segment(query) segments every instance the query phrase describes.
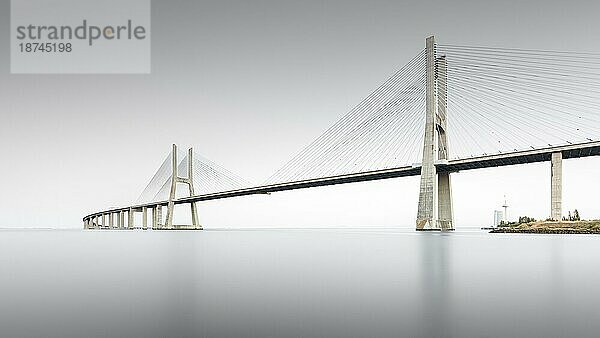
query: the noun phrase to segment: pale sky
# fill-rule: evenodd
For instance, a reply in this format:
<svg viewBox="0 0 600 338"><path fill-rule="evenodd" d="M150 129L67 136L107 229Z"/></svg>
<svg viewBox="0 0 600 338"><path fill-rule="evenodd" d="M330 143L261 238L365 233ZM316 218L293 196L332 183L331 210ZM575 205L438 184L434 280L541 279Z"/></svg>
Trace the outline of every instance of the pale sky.
<svg viewBox="0 0 600 338"><path fill-rule="evenodd" d="M127 205L135 201L170 149L171 143L194 147L196 151L251 181L262 182L423 48L427 36L435 34L439 43L468 45L599 52L597 15L600 5L597 1L426 1L152 1L152 73L148 75L11 75L9 52L9 0L0 1L1 43L6 47L0 50L0 150L3 160L0 170L0 227L47 227L80 228L83 215L116 205ZM200 219L206 228L271 226L276 227L365 226L413 227L417 211L418 177L413 177L207 202L199 205ZM456 227L491 225L494 209L499 209L507 195L510 219L522 214L545 219L550 213L550 164L546 163L477 170L452 175ZM600 190L599 157L564 161L564 211L578 208L584 218L600 218L596 194Z"/></svg>

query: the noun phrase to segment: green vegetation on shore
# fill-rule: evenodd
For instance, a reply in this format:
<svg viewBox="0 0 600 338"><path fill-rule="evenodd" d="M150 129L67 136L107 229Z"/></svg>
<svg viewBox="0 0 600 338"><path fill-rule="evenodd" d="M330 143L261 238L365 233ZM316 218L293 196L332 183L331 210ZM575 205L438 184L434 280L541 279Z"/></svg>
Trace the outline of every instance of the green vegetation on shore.
<svg viewBox="0 0 600 338"><path fill-rule="evenodd" d="M548 219L544 221L537 221L533 218L525 216L519 217L518 222L503 223L495 229L490 232L493 233L529 233L552 234L600 234L600 220L581 220L578 210L576 208L573 213L569 212L568 217L563 217L563 220L559 221Z"/></svg>
<svg viewBox="0 0 600 338"><path fill-rule="evenodd" d="M596 220L592 221L538 221L508 226L499 227L491 231L491 233L535 233L558 234L600 234L600 220Z"/></svg>

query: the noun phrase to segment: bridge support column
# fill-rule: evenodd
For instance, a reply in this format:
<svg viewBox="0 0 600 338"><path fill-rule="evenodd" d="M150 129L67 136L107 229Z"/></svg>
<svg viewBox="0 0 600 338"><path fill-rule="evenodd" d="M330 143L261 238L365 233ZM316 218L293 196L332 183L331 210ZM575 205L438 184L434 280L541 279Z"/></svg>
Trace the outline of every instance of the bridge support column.
<svg viewBox="0 0 600 338"><path fill-rule="evenodd" d="M157 206L153 207L152 208L152 228L153 230L157 230L158 225L157 218Z"/></svg>
<svg viewBox="0 0 600 338"><path fill-rule="evenodd" d="M112 213L109 213L109 229L112 229L114 226L114 213L110 212Z"/></svg>
<svg viewBox="0 0 600 338"><path fill-rule="evenodd" d="M157 223L158 229L164 228L163 227L164 223L163 222L163 207L164 206L161 205L157 206Z"/></svg>
<svg viewBox="0 0 600 338"><path fill-rule="evenodd" d="M102 228L106 228L106 214L102 214Z"/></svg>
<svg viewBox="0 0 600 338"><path fill-rule="evenodd" d="M552 153L551 162L551 219L559 221L562 219L562 152Z"/></svg>
<svg viewBox="0 0 600 338"><path fill-rule="evenodd" d="M416 225L416 230L453 230L452 199L450 173L437 171L436 162L442 163L448 159L447 124L446 104L447 94L447 65L445 57L436 58L435 43L434 37L429 37L426 41L426 117L425 132L421 170L421 177L418 210Z"/></svg>
<svg viewBox="0 0 600 338"><path fill-rule="evenodd" d="M164 208L160 205L158 205L153 208L152 209L152 228L153 230L157 230L161 228L162 216L162 208Z"/></svg>
<svg viewBox="0 0 600 338"><path fill-rule="evenodd" d="M133 208L129 208L128 213L128 229L133 230L134 228L134 210Z"/></svg>
<svg viewBox="0 0 600 338"><path fill-rule="evenodd" d="M124 229L125 225L125 212L123 211L119 211L119 229Z"/></svg>
<svg viewBox="0 0 600 338"><path fill-rule="evenodd" d="M453 221L453 212L452 199L451 182L450 173L438 173L438 223L441 230L454 230Z"/></svg>
<svg viewBox="0 0 600 338"><path fill-rule="evenodd" d="M147 207L142 207L142 228L143 230L147 230L148 228L148 222Z"/></svg>

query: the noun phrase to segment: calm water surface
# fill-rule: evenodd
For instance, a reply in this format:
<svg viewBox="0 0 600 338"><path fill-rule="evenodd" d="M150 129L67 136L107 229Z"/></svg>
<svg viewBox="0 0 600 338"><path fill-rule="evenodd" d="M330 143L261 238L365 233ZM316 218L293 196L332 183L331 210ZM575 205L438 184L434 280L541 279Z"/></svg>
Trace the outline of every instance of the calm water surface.
<svg viewBox="0 0 600 338"><path fill-rule="evenodd" d="M482 231L458 231L454 233L416 233L411 230L383 229L322 230L210 230L202 232L32 231L0 230L0 337L596 337L600 336L600 236L486 234Z"/></svg>

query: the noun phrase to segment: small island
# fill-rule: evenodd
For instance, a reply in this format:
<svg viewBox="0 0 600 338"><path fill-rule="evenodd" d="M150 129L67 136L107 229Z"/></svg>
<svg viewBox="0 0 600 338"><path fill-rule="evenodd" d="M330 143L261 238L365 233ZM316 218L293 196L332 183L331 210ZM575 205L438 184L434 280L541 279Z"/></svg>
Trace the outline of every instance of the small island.
<svg viewBox="0 0 600 338"><path fill-rule="evenodd" d="M490 233L516 233L539 234L600 234L600 220L580 220L579 211L575 210L572 215L569 211L569 216L559 221L548 219L544 221L538 221L532 218L526 216L520 217L518 222L510 222L506 223L502 222L499 226L490 231Z"/></svg>

